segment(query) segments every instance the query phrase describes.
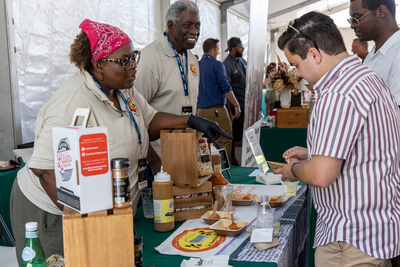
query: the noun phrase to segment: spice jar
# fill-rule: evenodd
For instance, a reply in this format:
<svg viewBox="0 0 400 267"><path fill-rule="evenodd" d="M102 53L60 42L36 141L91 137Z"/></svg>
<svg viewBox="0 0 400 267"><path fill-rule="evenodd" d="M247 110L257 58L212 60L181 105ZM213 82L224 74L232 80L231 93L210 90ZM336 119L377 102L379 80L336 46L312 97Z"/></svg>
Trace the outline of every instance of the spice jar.
<svg viewBox="0 0 400 267"><path fill-rule="evenodd" d="M125 208L130 207L130 189L129 174L130 160L127 158L116 158L111 161L112 174L113 182L113 190L114 208Z"/></svg>
<svg viewBox="0 0 400 267"><path fill-rule="evenodd" d="M135 267L142 267L143 263L143 255L142 250L143 240L141 235L134 235L134 247L135 263Z"/></svg>

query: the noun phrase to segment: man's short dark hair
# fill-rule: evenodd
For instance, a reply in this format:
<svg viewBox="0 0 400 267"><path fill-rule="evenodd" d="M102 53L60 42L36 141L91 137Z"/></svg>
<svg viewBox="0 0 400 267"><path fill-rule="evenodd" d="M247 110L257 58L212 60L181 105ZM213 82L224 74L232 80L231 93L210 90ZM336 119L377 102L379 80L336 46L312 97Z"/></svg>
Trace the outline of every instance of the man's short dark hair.
<svg viewBox="0 0 400 267"><path fill-rule="evenodd" d="M219 43L219 40L217 39L212 38L208 38L208 39L204 41L203 46L203 52L205 53L209 53L211 49L215 48L217 47L217 43Z"/></svg>
<svg viewBox="0 0 400 267"><path fill-rule="evenodd" d="M381 5L385 5L393 17L394 18L396 18L396 7L395 0L362 0L362 7L368 9L368 10L372 10L377 8ZM354 2L354 0L350 0L350 2Z"/></svg>
<svg viewBox="0 0 400 267"><path fill-rule="evenodd" d="M334 56L346 51L344 42L339 30L330 17L321 13L312 11L293 21L291 21L286 31L278 38L278 47L282 50L286 47L290 53L299 55L303 60L306 59L309 49L313 47L324 52L329 55Z"/></svg>

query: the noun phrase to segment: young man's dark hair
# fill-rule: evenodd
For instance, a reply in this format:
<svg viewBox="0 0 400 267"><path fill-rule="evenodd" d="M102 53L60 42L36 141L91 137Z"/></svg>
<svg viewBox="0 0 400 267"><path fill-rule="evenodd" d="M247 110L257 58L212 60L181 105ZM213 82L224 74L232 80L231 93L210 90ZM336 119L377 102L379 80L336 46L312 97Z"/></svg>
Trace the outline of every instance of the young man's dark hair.
<svg viewBox="0 0 400 267"><path fill-rule="evenodd" d="M303 16L290 22L286 31L278 38L278 47L283 50L286 46L291 53L299 55L304 60L307 56L308 52L311 47L315 47L317 50L321 50L330 55L337 55L345 51L346 51L345 45L342 37L338 29L330 17L321 13L313 12L309 12Z"/></svg>
<svg viewBox="0 0 400 267"><path fill-rule="evenodd" d="M205 53L209 53L211 49L215 48L217 47L217 43L219 43L219 40L217 39L212 38L208 38L208 39L204 41L203 46L203 52Z"/></svg>
<svg viewBox="0 0 400 267"><path fill-rule="evenodd" d="M396 15L396 8L395 1L393 0L362 0L362 7L367 9L372 10L377 8L381 5L385 5L390 12L393 17L397 16ZM350 2L353 2L355 0L350 0Z"/></svg>

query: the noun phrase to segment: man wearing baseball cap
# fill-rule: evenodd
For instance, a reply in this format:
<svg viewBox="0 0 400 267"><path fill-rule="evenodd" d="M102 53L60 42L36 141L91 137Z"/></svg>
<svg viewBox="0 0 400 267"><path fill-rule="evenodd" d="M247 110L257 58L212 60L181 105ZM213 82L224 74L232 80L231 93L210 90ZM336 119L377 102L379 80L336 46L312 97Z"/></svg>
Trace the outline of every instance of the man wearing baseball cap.
<svg viewBox="0 0 400 267"><path fill-rule="evenodd" d="M223 62L225 66L229 82L240 106L240 110L244 110L245 95L246 81L246 73L247 65L246 61L242 58L243 54L244 48L241 41L239 37L232 37L227 41L228 49L224 51L229 51L228 55ZM234 141L232 148L232 164L235 165L235 157L234 153L235 149L235 143L241 143L243 135L244 119L244 112L242 112L238 119L234 120L232 124ZM232 113L234 114L234 108L235 107L231 106Z"/></svg>

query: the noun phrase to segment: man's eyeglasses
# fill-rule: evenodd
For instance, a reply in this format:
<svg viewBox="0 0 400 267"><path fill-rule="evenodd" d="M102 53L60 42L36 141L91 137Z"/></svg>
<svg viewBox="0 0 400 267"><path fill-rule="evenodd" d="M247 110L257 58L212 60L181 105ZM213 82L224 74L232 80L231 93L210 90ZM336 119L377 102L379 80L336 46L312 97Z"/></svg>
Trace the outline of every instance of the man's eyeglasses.
<svg viewBox="0 0 400 267"><path fill-rule="evenodd" d="M358 18L356 18L353 16L347 19L347 20L351 26L352 25L359 26L360 24L360 22L359 21L374 10L375 9L373 9L369 11L360 17Z"/></svg>
<svg viewBox="0 0 400 267"><path fill-rule="evenodd" d="M136 63L136 65L139 63L140 59L141 52L136 50L135 50L132 57L128 58L120 59L101 59L101 61L106 62L114 62L122 65L122 66L125 71L129 71L133 67L133 63Z"/></svg>

